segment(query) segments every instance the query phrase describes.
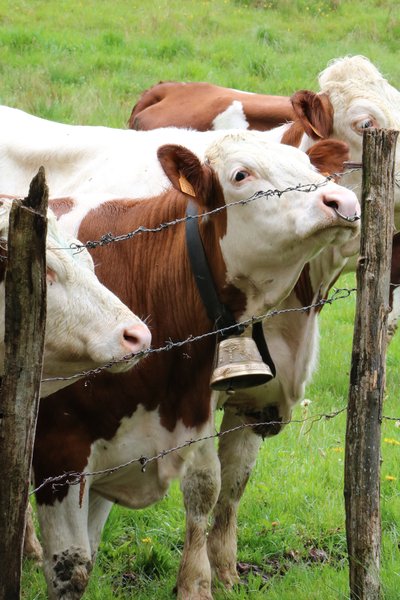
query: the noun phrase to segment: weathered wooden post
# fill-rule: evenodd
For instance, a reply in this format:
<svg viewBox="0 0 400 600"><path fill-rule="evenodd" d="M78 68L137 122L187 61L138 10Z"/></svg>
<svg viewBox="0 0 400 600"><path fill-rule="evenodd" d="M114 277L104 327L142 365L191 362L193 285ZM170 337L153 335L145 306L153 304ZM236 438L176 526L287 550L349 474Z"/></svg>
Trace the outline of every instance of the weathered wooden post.
<svg viewBox="0 0 400 600"><path fill-rule="evenodd" d="M385 382L386 337L392 239L394 228L393 222L394 202L394 159L398 131L372 130L364 133L363 148L362 221L360 257L357 272L357 301L352 356L346 439L344 494L345 498L347 539L350 574L350 596L352 600L377 600L380 596L380 549L381 535L380 512L380 453L382 406Z"/></svg>
<svg viewBox="0 0 400 600"><path fill-rule="evenodd" d="M4 371L0 399L0 575L0 600L19 600L23 541L33 445L39 398L39 391L42 368L46 310L46 275L45 252L47 225L46 215L48 194L43 167L31 183L28 197L23 201L16 201L11 211L8 244L8 260L5 283L6 292L5 311L5 350Z"/></svg>

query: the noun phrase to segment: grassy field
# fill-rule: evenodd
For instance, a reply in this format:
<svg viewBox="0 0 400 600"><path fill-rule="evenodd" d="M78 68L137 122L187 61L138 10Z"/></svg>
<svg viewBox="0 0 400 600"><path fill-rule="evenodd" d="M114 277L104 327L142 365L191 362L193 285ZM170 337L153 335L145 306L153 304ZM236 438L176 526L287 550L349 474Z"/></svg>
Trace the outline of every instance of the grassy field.
<svg viewBox="0 0 400 600"><path fill-rule="evenodd" d="M300 88L317 89L317 76L331 58L350 54L368 55L396 87L400 88L400 64L399 57L400 19L397 0L213 0L103 1L55 0L0 1L0 102L49 118L70 123L97 124L124 127L140 91L161 80L203 80L252 91L288 94ZM243 568L242 584L229 593L218 587L215 600L261 599L280 600L341 600L348 597L343 498L343 460L345 417L343 413L331 420L322 419L307 429L293 422L282 434L264 444L240 509L239 556ZM166 499L151 508L134 512L115 507L105 529L97 563L85 598L89 600L134 599L171 599L183 540L184 514L178 485L174 485ZM355 296L326 307L321 316L321 365L306 395L312 400L307 415L316 415L341 409L346 406ZM393 421L383 421L382 508L383 542L382 573L384 600L396 600L400 595L400 474L399 470L400 430ZM395 339L389 350L385 415L400 417L399 382L400 341ZM38 600L46 597L43 577L35 565L24 563L23 600ZM353 286L354 279L347 275L338 285ZM293 413L296 420L305 416L301 406Z"/></svg>

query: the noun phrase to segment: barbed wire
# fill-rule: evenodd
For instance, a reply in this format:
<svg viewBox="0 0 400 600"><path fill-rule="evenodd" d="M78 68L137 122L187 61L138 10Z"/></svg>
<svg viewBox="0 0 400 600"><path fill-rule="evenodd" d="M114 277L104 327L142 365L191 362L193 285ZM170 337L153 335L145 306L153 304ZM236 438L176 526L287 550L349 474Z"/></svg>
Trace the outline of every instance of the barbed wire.
<svg viewBox="0 0 400 600"><path fill-rule="evenodd" d="M189 440L168 449L165 449L150 457L142 456L130 460L116 466L105 469L89 472L84 472L70 471L58 476L46 478L42 483L30 492L32 494L37 492L47 485L52 484L53 490L68 485L76 485L81 484L82 480L94 476L111 474L135 463L140 463L142 472L144 472L149 464L165 457L174 452L181 450L198 443L220 438L231 433L237 432L247 428L278 425L280 426L292 423L302 423L310 421L317 422L324 418L330 419L347 410L347 406L332 413L316 415L299 420L273 421L254 423L243 423L230 429L217 432L203 436L199 438ZM66 477L71 479L65 481Z"/></svg>
<svg viewBox="0 0 400 600"><path fill-rule="evenodd" d="M339 409L330 413L322 413L305 417L302 419L290 419L286 421L281 420L251 423L243 423L229 429L220 431L197 438L188 440L171 448L165 449L150 457L142 455L113 467L94 471L67 471L60 475L46 478L36 487L30 493L30 495L38 492L50 484L54 492L61 487L77 485L83 486L86 479L90 477L105 475L109 475L137 463L141 465L141 470L144 474L148 465L173 453L199 443L214 439L218 439L226 435L248 429L264 427L268 427L310 423L310 426L305 433L309 433L313 425L323 419L330 420L347 411L347 405ZM382 420L396 421L400 422L400 417L396 417L382 416Z"/></svg>
<svg viewBox="0 0 400 600"><path fill-rule="evenodd" d="M65 377L57 377L43 378L41 382L60 381L70 381L78 378L87 377L98 374L114 365L131 361L134 357L138 360L155 353L166 352L189 343L194 343L209 337L214 336L223 335L239 326L247 327L256 323L279 315L296 312L306 312L349 297L353 293L357 291L356 288L333 288L333 293L330 297L321 299L314 303L307 306L287 308L283 309L275 309L261 315L253 316L228 327L213 330L197 336L189 335L186 339L177 341L167 341L164 346L156 348L152 348L133 354L129 354L118 360L108 362L100 367Z"/></svg>
<svg viewBox="0 0 400 600"><path fill-rule="evenodd" d="M161 223L154 227L148 227L141 225L134 230L124 234L118 235L114 235L110 232L106 233L98 240L88 241L84 244L78 243L71 244L70 248L74 249L78 252L85 248L92 249L110 244L111 243L125 241L133 238L137 235L145 233L157 233L176 225L181 224L193 219L201 219L211 216L229 208L240 205L245 205L261 198L265 198L273 196L281 197L282 195L290 192L297 191L304 193L309 193L318 189L334 179L342 176L357 170L357 168L352 168L347 171L326 176L324 180L318 183L297 184L296 186L286 188L282 190L276 189L271 189L257 192L248 198L225 204L197 215L189 215L169 221Z"/></svg>

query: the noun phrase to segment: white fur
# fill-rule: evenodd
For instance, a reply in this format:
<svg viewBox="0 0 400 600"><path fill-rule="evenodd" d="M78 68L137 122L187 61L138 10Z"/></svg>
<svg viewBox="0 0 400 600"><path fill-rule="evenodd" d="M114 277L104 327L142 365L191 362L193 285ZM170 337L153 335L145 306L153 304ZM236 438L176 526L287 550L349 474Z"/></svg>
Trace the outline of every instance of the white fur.
<svg viewBox="0 0 400 600"><path fill-rule="evenodd" d="M375 127L400 130L400 92L391 85L368 59L362 56L351 56L332 61L319 77L320 91L327 93L334 108L334 123L332 136L345 141L349 144L351 160L360 161L362 157L362 131L359 126L368 120L372 120ZM342 184L351 187L360 195L360 173L345 176ZM395 216L397 228L400 228L400 187L395 188ZM400 173L400 141L398 141L395 168L396 173Z"/></svg>
<svg viewBox="0 0 400 600"><path fill-rule="evenodd" d="M248 129L249 125L244 112L242 103L236 100L225 110L225 111L219 114L214 120L212 124L212 129L218 130L219 129Z"/></svg>

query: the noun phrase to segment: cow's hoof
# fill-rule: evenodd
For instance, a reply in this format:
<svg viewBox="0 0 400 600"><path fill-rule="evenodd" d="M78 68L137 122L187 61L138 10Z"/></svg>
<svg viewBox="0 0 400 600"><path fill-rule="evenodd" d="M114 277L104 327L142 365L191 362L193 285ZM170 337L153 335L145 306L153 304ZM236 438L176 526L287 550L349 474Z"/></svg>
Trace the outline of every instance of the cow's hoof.
<svg viewBox="0 0 400 600"><path fill-rule="evenodd" d="M177 600L213 600L210 587L209 581L200 581L190 588L190 589L184 586L177 586Z"/></svg>
<svg viewBox="0 0 400 600"><path fill-rule="evenodd" d="M213 570L214 578L221 582L226 589L230 590L232 587L240 582L240 578L236 570L236 568L232 569L228 568L218 568L214 567Z"/></svg>

